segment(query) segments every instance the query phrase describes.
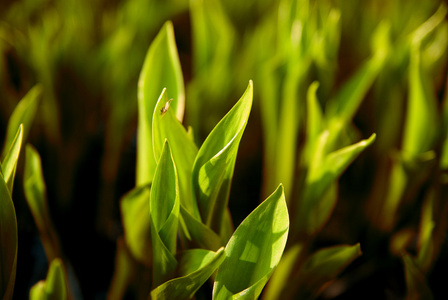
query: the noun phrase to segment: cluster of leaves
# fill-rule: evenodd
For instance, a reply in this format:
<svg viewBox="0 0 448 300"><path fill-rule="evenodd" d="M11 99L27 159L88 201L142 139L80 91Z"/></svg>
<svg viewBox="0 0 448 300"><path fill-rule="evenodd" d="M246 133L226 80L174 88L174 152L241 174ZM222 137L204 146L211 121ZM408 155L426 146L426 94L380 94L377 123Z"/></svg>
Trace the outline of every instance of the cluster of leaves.
<svg viewBox="0 0 448 300"><path fill-rule="evenodd" d="M93 104L103 97L108 100L104 137L98 223L109 236L114 186L119 182L119 166L127 136L133 135L132 121L138 112L135 187L119 200L123 236L118 237L114 271L107 297L118 300L131 293L140 298L191 299L208 279L213 283L213 299L256 298L262 294L265 299L312 299L346 291L377 271L371 264L395 271L398 262L406 287L395 291L397 298L406 294L409 299L431 299L434 295L427 281L446 244L447 219L448 119L447 79L448 35L447 5L440 1L395 1L386 5L380 1L319 1L305 0L257 1L181 0L165 2L133 0L116 3L118 10L108 8L100 1L41 1L42 7L22 1L10 6L0 27L0 51L8 53L0 62L0 69L10 68L14 55L30 66L36 81L42 83L30 91L17 106L8 86L0 87L5 100L1 104L3 117L9 119L1 161L3 184L0 206L0 296L6 299L12 297L17 259L17 224L11 194L21 146L31 128L41 127L56 159L58 195L62 203L75 187L63 183L74 181L72 171L87 144L85 136L94 136L98 111ZM47 279L36 284L29 293L32 299L77 297L76 277L50 218L40 156L32 146L27 146L23 179L24 192L44 246L49 268ZM260 113L263 141L263 202L234 230L229 202L237 155L251 110ZM191 79L184 81L172 22L166 22L155 37L143 61L146 46L140 37L154 34L166 19L187 12L191 15L192 51ZM76 87L64 91L64 81L58 79L66 67L74 72ZM224 117L218 121L247 78L253 78L242 97ZM79 118L84 110L78 108L79 90L87 90L94 102L84 101L87 117ZM22 74L15 87L22 90L30 79ZM70 140L81 127L81 145ZM333 210L350 206L340 218ZM357 257L360 262L338 279ZM135 92L136 71L144 63ZM37 125L30 126L40 102ZM67 123L65 109L77 120ZM38 15L38 21L29 26L25 21ZM343 172L353 163L351 170L342 181ZM107 8L100 17L92 13ZM184 117L192 127L183 127Z"/></svg>

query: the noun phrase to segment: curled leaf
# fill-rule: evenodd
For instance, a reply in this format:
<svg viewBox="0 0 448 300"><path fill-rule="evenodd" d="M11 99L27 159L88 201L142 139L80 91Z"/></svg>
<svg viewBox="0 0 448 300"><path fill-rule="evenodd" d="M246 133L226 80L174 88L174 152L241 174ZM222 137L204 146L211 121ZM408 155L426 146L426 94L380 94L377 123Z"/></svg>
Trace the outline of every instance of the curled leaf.
<svg viewBox="0 0 448 300"><path fill-rule="evenodd" d="M156 169L151 190L150 201L151 227L151 235L153 246L153 285L156 287L173 277L177 266L177 262L175 258L177 241L177 233L179 221L179 192L178 179L175 165L173 161L169 145L166 140Z"/></svg>

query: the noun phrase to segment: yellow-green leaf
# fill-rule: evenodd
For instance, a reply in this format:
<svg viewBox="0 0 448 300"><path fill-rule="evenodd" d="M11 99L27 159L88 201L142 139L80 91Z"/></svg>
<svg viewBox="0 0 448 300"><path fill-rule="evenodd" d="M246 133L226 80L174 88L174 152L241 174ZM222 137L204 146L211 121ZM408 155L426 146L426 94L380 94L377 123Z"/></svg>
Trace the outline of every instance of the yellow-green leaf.
<svg viewBox="0 0 448 300"><path fill-rule="evenodd" d="M17 258L18 236L16 215L14 205L12 201L10 193L2 176L0 176L0 298L7 300L12 299L16 274Z"/></svg>
<svg viewBox="0 0 448 300"><path fill-rule="evenodd" d="M167 141L165 141L156 169L151 190L150 201L151 227L151 234L153 246L153 286L156 287L173 277L177 266L177 262L175 258L177 241L177 233L179 221L179 188L176 168L172 158L170 147Z"/></svg>
<svg viewBox="0 0 448 300"><path fill-rule="evenodd" d="M182 277L175 278L161 285L151 292L151 298L154 299L179 300L184 299L191 299L197 291L214 272L225 259L225 253L224 248L220 248L215 254L215 252L199 249L189 250L183 253L179 263Z"/></svg>
<svg viewBox="0 0 448 300"><path fill-rule="evenodd" d="M171 106L175 100L169 101L167 97L167 90L163 89L162 93L159 98L154 110L152 131L153 129L153 148L155 159L159 160L165 140L168 140L176 166L179 180L180 194L180 200L182 205L196 218L200 218L198 206L193 196L192 185L191 183L193 166L198 150L196 146L189 136L187 132L180 122L176 119L175 114Z"/></svg>
<svg viewBox="0 0 448 300"><path fill-rule="evenodd" d="M2 158L4 158L17 133L17 128L23 123L23 140L26 140L37 110L41 97L43 89L41 85L36 85L27 93L17 105L9 119L8 124L6 136L2 152Z"/></svg>
<svg viewBox="0 0 448 300"><path fill-rule="evenodd" d="M163 88L167 88L169 97L175 99L172 104L172 109L174 109L179 120L183 119L185 99L184 85L181 68L176 46L172 22L168 21L164 25L152 43L149 49L139 78L138 99L138 111L139 115L138 126L137 163L136 185L139 186L151 182L153 177L156 165L156 160L154 159L152 143L152 119L155 105Z"/></svg>
<svg viewBox="0 0 448 300"><path fill-rule="evenodd" d="M124 196L120 201L122 219L124 230L124 235L125 241L133 257L148 267L150 267L152 263L152 247L150 223L150 185L145 185L135 188Z"/></svg>
<svg viewBox="0 0 448 300"><path fill-rule="evenodd" d="M244 299L256 299L260 294L262 290L281 258L285 247L289 229L289 217L285 199L283 186L281 184L275 192L262 203L241 223L232 236L226 246L226 258L219 268L217 273L213 291L213 299L229 299L233 297Z"/></svg>
<svg viewBox="0 0 448 300"><path fill-rule="evenodd" d="M295 275L289 278L294 284L287 286L286 290L282 296L287 298L292 297L296 299L314 299L323 291L322 288L329 282L335 279L351 262L362 254L359 244L351 246L345 245L332 247L319 250L308 257L300 267Z"/></svg>
<svg viewBox="0 0 448 300"><path fill-rule="evenodd" d="M4 158L1 164L1 168L8 188L12 196L13 186L17 164L21 148L23 137L23 124L20 124L17 133Z"/></svg>
<svg viewBox="0 0 448 300"><path fill-rule="evenodd" d="M333 152L326 154L325 149L328 139L328 131L324 131L319 137L313 150L314 154L311 160L305 184L305 187L302 198L299 200L296 211L299 217L295 223L299 232L309 235L316 233L324 224L329 217L333 209L336 202L336 188L337 180L343 172L358 156L363 151L374 142L376 136L374 133L370 138Z"/></svg>
<svg viewBox="0 0 448 300"><path fill-rule="evenodd" d="M52 261L45 281L41 281L36 284L31 288L30 293L30 300L40 300L44 299L53 300L64 300L68 299L68 284L66 272L63 263L61 259L57 258Z"/></svg>
<svg viewBox="0 0 448 300"><path fill-rule="evenodd" d="M421 271L416 265L412 258L407 254L403 254L402 259L404 264L407 292L406 300L420 300L424 299L426 300L430 300L434 299L433 295L429 287L425 277Z"/></svg>
<svg viewBox="0 0 448 300"><path fill-rule="evenodd" d="M46 194L46 187L43 175L42 168L41 159L38 152L29 144L26 147L24 182L23 180L25 197L39 231L42 242L44 246L48 261L51 261L57 257L60 257L60 250L58 238L53 228L49 213Z"/></svg>
<svg viewBox="0 0 448 300"><path fill-rule="evenodd" d="M205 224L219 234L223 225L223 218L226 207L227 208L230 186L237 154L238 147L248 120L253 98L253 85L251 80L246 91L237 103L223 118L216 126L205 140L198 153L193 168L193 187L199 206L202 218ZM230 226L228 223L223 226Z"/></svg>

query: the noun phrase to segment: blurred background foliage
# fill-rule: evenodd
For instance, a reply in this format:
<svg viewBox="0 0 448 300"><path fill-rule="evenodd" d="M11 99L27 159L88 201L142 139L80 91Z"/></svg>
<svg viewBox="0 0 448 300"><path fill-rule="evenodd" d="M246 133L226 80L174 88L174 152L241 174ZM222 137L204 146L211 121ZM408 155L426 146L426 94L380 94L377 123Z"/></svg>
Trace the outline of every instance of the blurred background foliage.
<svg viewBox="0 0 448 300"><path fill-rule="evenodd" d="M87 300L105 298L112 277L117 240L123 234L118 200L134 186L137 126L137 83L148 47L166 20L172 20L185 83L186 110L183 124L192 126L198 146L234 103L250 79L254 79L254 107L240 146L229 204L235 226L282 181L285 187L292 225L287 250L309 253L326 246L361 243L362 254L319 296L323 299L361 295L365 299L402 299L414 278L425 278L436 298L447 296L446 289L435 281L446 273L448 251L446 233L448 210L448 140L447 65L448 29L446 1L264 0L260 1L212 0L131 0L126 1L24 0L0 2L0 140L5 140L7 122L18 101L37 83L44 91L28 139L41 153L49 207L62 248L79 282L80 292ZM18 219L19 248L15 299L26 299L29 288L40 279L45 278L48 266L37 231L23 195L21 159L13 197ZM335 151L369 138L375 132L376 139L356 160L354 155L337 174L325 165L334 163ZM311 184L326 167L332 175L326 190L317 195ZM318 220L305 221L303 206L316 197ZM322 156L314 156L319 147L324 147ZM307 255L295 261L300 266ZM342 170L354 161L341 177ZM415 271L426 275L414 277ZM286 295L300 291L285 291Z"/></svg>

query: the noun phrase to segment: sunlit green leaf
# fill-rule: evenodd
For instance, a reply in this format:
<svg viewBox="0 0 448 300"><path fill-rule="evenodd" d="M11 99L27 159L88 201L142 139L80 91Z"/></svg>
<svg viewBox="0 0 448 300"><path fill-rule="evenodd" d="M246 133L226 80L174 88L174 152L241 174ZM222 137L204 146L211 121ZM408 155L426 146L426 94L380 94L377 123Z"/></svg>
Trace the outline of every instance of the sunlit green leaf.
<svg viewBox="0 0 448 300"><path fill-rule="evenodd" d="M223 225L223 215L227 206L231 181L233 174L237 153L240 141L248 120L253 98L253 85L251 80L246 91L237 103L215 127L204 142L199 151L194 164L192 178L193 176L193 187L199 206L202 218L205 224L212 228L217 233L221 233L221 226L230 226L227 224Z"/></svg>
<svg viewBox="0 0 448 300"><path fill-rule="evenodd" d="M12 201L11 196L4 180L3 177L0 177L0 299L12 299L16 274L17 258L18 236L16 215L14 205Z"/></svg>
<svg viewBox="0 0 448 300"><path fill-rule="evenodd" d="M17 105L9 119L5 141L3 146L2 155L2 159L4 159L6 154L16 135L18 127L23 123L23 135L22 139L26 140L33 121L41 98L42 92L42 86L37 85L29 91Z"/></svg>
<svg viewBox="0 0 448 300"><path fill-rule="evenodd" d="M45 281L41 281L36 284L31 288L30 293L30 300L39 300L43 299L54 300L63 300L68 299L68 284L66 272L62 261L58 257L51 262L48 272L47 277Z"/></svg>
<svg viewBox="0 0 448 300"><path fill-rule="evenodd" d="M176 115L179 120L183 119L185 100L184 83L176 46L173 27L172 23L168 21L164 25L159 33L153 41L149 49L139 78L138 101L138 111L139 113L137 155L137 171L136 182L137 186L151 182L153 177L156 165L156 160L154 159L152 143L152 119L155 105L163 88L167 88L168 93L168 97L174 99L171 104L172 108L176 111Z"/></svg>
<svg viewBox="0 0 448 300"><path fill-rule="evenodd" d="M23 136L23 125L21 124L18 129L17 133L12 143L1 164L3 175L8 188L12 196L14 179L18 160L21 148Z"/></svg>
<svg viewBox="0 0 448 300"><path fill-rule="evenodd" d="M173 279L161 285L151 292L152 299L165 299L169 300L174 299L191 299L196 292L215 271L224 260L225 258L225 253L224 248L222 248L215 252L199 249L195 249L184 252L179 262L181 277Z"/></svg>
<svg viewBox="0 0 448 300"><path fill-rule="evenodd" d="M122 198L120 203L122 219L124 230L124 235L126 243L130 251L135 258L147 266L151 266L152 262L152 247L150 223L150 185L143 185L145 186L136 187Z"/></svg>
<svg viewBox="0 0 448 300"><path fill-rule="evenodd" d="M177 232L179 221L179 192L178 179L175 165L173 161L169 144L165 141L160 158L157 165L151 190L150 201L151 225L151 234L153 246L153 286L156 287L173 277L177 264L175 257L177 241Z"/></svg>
<svg viewBox="0 0 448 300"><path fill-rule="evenodd" d="M287 298L292 296L296 299L315 299L323 291L322 288L329 282L333 280L355 259L361 255L360 245L358 244L351 246L343 245L322 249L314 253L306 259L304 263L299 268L297 273L289 279L295 284L288 285L286 288L286 292L282 296Z"/></svg>
<svg viewBox="0 0 448 300"><path fill-rule="evenodd" d="M408 254L403 254L402 259L404 264L405 274L406 279L407 293L406 300L416 300L427 299L429 300L434 299L433 295L423 274L419 268L416 265L412 259Z"/></svg>
<svg viewBox="0 0 448 300"><path fill-rule="evenodd" d="M29 143L26 147L24 182L23 180L25 197L39 231L42 242L44 246L48 261L51 261L57 257L60 257L59 241L53 228L48 209L46 191L46 187L43 175L41 160L39 154Z"/></svg>
<svg viewBox="0 0 448 300"><path fill-rule="evenodd" d="M156 161L160 157L165 140L168 140L176 166L179 179L180 193L180 200L183 206L196 218L200 218L198 206L194 198L191 184L192 176L192 170L194 161L198 152L196 145L192 141L187 132L180 122L176 118L174 112L170 107L172 102L169 102L166 89L164 89L155 107L153 118L153 148Z"/></svg>
<svg viewBox="0 0 448 300"><path fill-rule="evenodd" d="M240 225L236 230L226 246L226 258L219 268L217 273L213 291L213 299L228 299L233 297L243 299L256 299L260 294L264 286L270 277L273 271L279 262L286 244L289 227L289 217L285 200L283 187L280 185L275 192L255 209Z"/></svg>

